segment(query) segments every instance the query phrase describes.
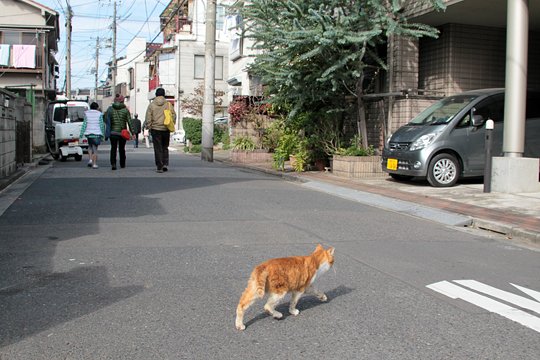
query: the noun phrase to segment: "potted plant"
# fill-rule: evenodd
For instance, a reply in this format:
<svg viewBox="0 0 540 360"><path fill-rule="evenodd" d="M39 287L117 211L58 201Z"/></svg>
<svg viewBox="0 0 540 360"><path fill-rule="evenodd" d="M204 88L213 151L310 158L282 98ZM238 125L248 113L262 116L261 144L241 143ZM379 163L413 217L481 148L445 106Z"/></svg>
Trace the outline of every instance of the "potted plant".
<svg viewBox="0 0 540 360"><path fill-rule="evenodd" d="M332 159L332 172L338 176L350 178L362 178L383 176L383 174L380 162L381 162L381 157L377 155L375 149L371 146L364 148L360 145L361 143L356 136L351 142L349 147L345 148L338 148L335 152Z"/></svg>

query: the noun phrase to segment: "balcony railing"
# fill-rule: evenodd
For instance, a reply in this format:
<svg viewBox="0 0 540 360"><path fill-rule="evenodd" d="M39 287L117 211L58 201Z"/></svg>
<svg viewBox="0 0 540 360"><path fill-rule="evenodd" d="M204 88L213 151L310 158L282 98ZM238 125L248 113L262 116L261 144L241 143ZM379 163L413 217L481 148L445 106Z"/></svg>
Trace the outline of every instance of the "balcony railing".
<svg viewBox="0 0 540 360"><path fill-rule="evenodd" d="M34 45L22 45L0 44L0 68L4 71L28 72L29 70L38 71L43 71L43 54L41 48Z"/></svg>

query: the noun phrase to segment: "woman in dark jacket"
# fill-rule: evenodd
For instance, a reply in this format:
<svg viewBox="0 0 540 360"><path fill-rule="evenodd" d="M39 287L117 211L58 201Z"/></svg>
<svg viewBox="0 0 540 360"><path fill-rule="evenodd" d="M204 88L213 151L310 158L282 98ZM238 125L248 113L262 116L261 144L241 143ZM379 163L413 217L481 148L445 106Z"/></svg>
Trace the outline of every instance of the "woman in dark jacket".
<svg viewBox="0 0 540 360"><path fill-rule="evenodd" d="M126 140L121 135L121 130L129 128L130 132L134 132L132 130L131 116L129 111L124 104L124 98L122 95L116 94L114 102L107 111L106 120L107 118L107 132L106 137L109 137L111 145L110 160L112 170L116 170L116 164L117 148L120 159L120 167L125 169L126 163L126 155L125 150Z"/></svg>

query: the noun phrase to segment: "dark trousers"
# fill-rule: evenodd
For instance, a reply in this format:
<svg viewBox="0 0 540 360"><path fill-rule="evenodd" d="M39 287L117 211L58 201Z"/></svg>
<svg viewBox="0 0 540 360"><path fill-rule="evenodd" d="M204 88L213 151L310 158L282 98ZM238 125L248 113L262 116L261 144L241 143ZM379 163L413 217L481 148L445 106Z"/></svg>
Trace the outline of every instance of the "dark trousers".
<svg viewBox="0 0 540 360"><path fill-rule="evenodd" d="M126 154L125 150L126 140L119 135L111 135L110 138L111 147L110 156L110 160L111 166L116 167L116 162L117 150L118 150L120 161L120 167L123 168L126 166Z"/></svg>
<svg viewBox="0 0 540 360"><path fill-rule="evenodd" d="M139 134L137 133L133 135L134 141L134 147L137 148L138 148L139 140L138 138Z"/></svg>
<svg viewBox="0 0 540 360"><path fill-rule="evenodd" d="M154 151L155 161L158 170L161 170L164 166L167 167L169 166L169 151L168 149L170 137L170 131L151 130Z"/></svg>

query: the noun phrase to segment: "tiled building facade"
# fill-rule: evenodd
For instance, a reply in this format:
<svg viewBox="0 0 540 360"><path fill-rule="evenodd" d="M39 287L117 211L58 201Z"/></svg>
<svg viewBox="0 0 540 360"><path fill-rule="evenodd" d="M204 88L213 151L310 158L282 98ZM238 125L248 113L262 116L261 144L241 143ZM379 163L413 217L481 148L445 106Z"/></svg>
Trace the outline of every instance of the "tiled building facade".
<svg viewBox="0 0 540 360"><path fill-rule="evenodd" d="M367 100L368 115L369 143L381 148L387 135L406 123L413 117L438 98L473 89L500 87L505 87L506 41L506 30L504 23L500 26L491 26L454 23L444 23L436 26L440 33L438 39L426 38L415 40L400 38L390 39L388 43L388 71L386 75L386 89L382 92L380 97L374 96ZM534 64L540 64L540 32L536 32L536 27L532 27L529 33L528 80L528 87L532 89L540 89L540 68ZM441 13L440 18L445 22L445 13ZM460 3L470 2L472 0L465 0ZM531 17L537 18L531 13Z"/></svg>

